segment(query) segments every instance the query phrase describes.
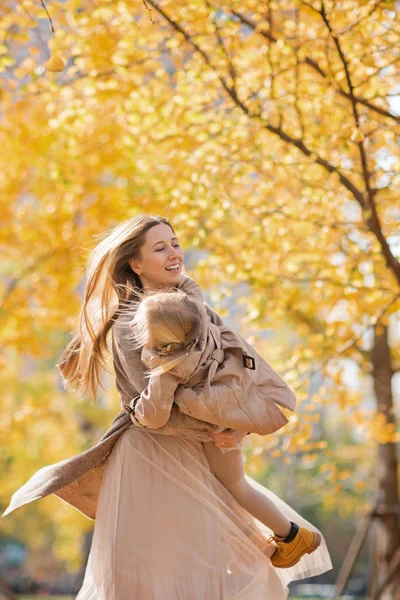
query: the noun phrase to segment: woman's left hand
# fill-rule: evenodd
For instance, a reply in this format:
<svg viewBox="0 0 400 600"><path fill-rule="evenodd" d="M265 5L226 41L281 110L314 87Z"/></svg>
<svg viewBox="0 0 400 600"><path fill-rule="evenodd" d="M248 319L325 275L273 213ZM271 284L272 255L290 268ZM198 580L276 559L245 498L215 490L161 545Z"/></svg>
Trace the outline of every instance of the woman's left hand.
<svg viewBox="0 0 400 600"><path fill-rule="evenodd" d="M219 433L210 433L217 447L230 448L235 447L247 434L246 432L235 430L227 429Z"/></svg>

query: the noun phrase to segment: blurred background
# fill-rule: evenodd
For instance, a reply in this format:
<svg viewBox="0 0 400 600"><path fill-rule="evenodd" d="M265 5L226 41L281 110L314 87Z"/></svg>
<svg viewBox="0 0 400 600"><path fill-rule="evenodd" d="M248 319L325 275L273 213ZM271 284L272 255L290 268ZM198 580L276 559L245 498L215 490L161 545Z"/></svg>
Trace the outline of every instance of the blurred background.
<svg viewBox="0 0 400 600"><path fill-rule="evenodd" d="M335 568L318 577L291 584L291 597L321 598L348 597L395 600L400 597L400 518L399 514L400 308L400 167L399 3L388 0L301 1L115 0L3 1L0 8L0 206L0 325L0 456L1 474L0 507L3 513L14 491L38 469L84 451L101 437L120 408L111 361L97 407L64 390L55 364L78 323L87 257L97 235L140 212L167 216L181 239L187 273L201 284L207 301L226 321L249 340L295 391L299 404L285 429L267 438L252 435L245 468L324 532ZM7 597L74 595L81 585L94 523L54 496L23 507L0 521L0 593Z"/></svg>

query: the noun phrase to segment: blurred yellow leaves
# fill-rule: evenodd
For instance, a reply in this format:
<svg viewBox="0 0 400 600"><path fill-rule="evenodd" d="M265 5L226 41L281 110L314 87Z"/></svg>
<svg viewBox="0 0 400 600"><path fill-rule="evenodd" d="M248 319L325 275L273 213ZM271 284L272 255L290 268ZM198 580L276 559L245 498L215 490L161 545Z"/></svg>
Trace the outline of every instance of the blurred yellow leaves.
<svg viewBox="0 0 400 600"><path fill-rule="evenodd" d="M369 355L371 328L378 314L394 320L400 307L399 300L388 306L398 287L392 272L386 267L381 247L367 225L372 213L355 200L354 187L365 198L363 173L368 170L383 234L390 248L398 247L399 148L397 120L389 102L399 81L392 67L400 34L397 24L382 3L367 17L366 6L351 0L343 11L332 6L330 17L341 35L343 51L348 59L360 119L356 122L342 61L318 13L296 0L269 3L273 15L269 23L254 2L225 3L218 12L203 2L163 2L166 13L187 32L189 43L153 9L154 26L143 3L101 2L89 7L76 0L52 3L52 17L58 26L48 45L55 70L44 74L48 47L37 42L37 20L45 15L37 2L15 3L15 10L0 13L1 27L11 38L0 46L0 71L6 73L2 87L0 191L2 262L0 284L2 333L5 399L1 401L3 433L10 429L11 449L4 455L10 474L5 495L37 467L53 460L53 449L45 441L51 431L60 431L54 452L58 459L76 452L89 440L80 432L78 416L86 410L60 391L58 382L47 378L70 331L75 327L81 299L85 259L94 235L141 211L170 217L185 250L200 250L189 271L210 295L223 319L232 307L237 311L235 324L250 334L261 333L254 345L294 389L299 404L284 430L259 441L249 461L250 473L258 473L270 457L290 469L298 461L320 489L354 490L361 496L373 487L373 478L347 475L353 470L372 471L374 443L398 443L399 431L374 412ZM26 439L32 458L27 466L20 446ZM87 414L88 421L101 429L101 415ZM338 502L332 493L325 495L327 504ZM27 390L29 380L36 379L39 387ZM357 454L357 466L347 464Z"/></svg>

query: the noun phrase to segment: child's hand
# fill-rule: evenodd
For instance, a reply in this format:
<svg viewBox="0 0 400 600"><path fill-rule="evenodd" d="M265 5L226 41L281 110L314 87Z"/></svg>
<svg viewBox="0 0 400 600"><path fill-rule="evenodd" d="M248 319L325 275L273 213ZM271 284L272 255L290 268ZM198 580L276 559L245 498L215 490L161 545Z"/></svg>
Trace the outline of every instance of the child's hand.
<svg viewBox="0 0 400 600"><path fill-rule="evenodd" d="M234 447L248 434L245 432L231 429L227 429L219 433L210 433L217 447L228 448Z"/></svg>

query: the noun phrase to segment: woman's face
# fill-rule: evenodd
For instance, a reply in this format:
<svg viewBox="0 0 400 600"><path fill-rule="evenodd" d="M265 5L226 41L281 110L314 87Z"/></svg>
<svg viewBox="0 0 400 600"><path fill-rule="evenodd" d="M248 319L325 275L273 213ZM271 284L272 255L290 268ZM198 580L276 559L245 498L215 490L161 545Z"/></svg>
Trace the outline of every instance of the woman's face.
<svg viewBox="0 0 400 600"><path fill-rule="evenodd" d="M144 243L141 248L141 260L130 259L129 263L133 271L139 276L144 289L157 289L165 286L170 287L175 287L180 282L184 256L184 253L179 244L178 239L168 224L162 223L152 227L147 231ZM177 269L169 270L167 268L176 265L179 267Z"/></svg>

